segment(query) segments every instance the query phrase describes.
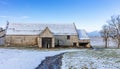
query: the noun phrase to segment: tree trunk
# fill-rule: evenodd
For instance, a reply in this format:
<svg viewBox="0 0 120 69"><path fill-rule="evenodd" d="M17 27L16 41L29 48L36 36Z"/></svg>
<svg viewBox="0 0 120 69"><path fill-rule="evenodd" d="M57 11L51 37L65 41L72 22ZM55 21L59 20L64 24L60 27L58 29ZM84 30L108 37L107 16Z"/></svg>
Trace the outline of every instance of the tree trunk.
<svg viewBox="0 0 120 69"><path fill-rule="evenodd" d="M109 40L105 39L105 48L107 48L108 41Z"/></svg>
<svg viewBox="0 0 120 69"><path fill-rule="evenodd" d="M120 39L118 42L118 49L120 46Z"/></svg>
<svg viewBox="0 0 120 69"><path fill-rule="evenodd" d="M118 44L118 49L119 47L119 42Z"/></svg>
<svg viewBox="0 0 120 69"><path fill-rule="evenodd" d="M118 49L120 46L120 37L118 37Z"/></svg>

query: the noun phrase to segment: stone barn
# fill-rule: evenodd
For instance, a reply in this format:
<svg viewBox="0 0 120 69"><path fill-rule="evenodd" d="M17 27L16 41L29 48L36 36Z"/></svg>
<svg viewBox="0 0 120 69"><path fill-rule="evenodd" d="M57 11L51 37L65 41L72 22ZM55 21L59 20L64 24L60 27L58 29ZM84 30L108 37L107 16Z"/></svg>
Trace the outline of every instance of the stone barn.
<svg viewBox="0 0 120 69"><path fill-rule="evenodd" d="M90 42L89 38L84 30L77 30L77 29L74 23L72 24L32 24L28 23L30 24L18 23L9 23L7 26L5 41L5 46L38 46L40 48L46 48L63 47L69 47L67 46L72 47L90 47Z"/></svg>

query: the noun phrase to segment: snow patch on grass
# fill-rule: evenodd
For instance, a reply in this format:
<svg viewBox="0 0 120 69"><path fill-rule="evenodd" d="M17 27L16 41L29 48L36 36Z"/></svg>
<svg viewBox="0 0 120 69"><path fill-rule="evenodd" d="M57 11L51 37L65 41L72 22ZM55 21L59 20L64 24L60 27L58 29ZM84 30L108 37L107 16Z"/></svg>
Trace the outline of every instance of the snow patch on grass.
<svg viewBox="0 0 120 69"><path fill-rule="evenodd" d="M107 49L98 51L92 50L82 50L78 52L72 52L64 54L63 56L62 63L63 61L62 65L62 69L94 69L92 68L97 69L120 69L120 52L119 54L120 50L120 49Z"/></svg>

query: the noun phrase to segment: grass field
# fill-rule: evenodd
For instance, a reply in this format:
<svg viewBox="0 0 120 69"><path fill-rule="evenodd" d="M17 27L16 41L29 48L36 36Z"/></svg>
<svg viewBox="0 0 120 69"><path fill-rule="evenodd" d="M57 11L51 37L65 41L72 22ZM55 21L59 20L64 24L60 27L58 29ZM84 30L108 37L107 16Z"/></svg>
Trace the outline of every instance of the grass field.
<svg viewBox="0 0 120 69"><path fill-rule="evenodd" d="M93 50L83 49L85 50L81 50L77 52L73 52L65 53L63 56L63 58L62 63L63 61L62 69L120 69L120 49L102 49L95 51L97 50Z"/></svg>
<svg viewBox="0 0 120 69"><path fill-rule="evenodd" d="M41 62L41 61L45 59L45 57L50 56L52 56L65 52L64 56L63 54L62 63L62 69L120 69L120 49L107 49L95 47L99 49L79 49L73 48L75 49L71 48L62 48L46 49L33 48L19 47L5 47L1 46L0 49L0 69L33 69L38 66Z"/></svg>

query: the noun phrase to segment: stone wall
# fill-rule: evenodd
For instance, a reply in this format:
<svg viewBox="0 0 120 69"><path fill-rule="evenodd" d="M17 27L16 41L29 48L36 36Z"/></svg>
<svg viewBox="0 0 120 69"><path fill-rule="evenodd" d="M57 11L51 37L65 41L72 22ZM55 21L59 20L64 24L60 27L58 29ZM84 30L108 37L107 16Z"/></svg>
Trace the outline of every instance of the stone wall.
<svg viewBox="0 0 120 69"><path fill-rule="evenodd" d="M29 35L23 35L17 36L19 35L14 36L16 35L12 36L14 35L9 35L8 37L8 34L5 38L5 45L8 46L39 46L37 45L41 44L41 40L37 38L40 38L40 36L35 36L31 35L27 36ZM70 35L70 39L67 39L67 35L56 35L52 36L56 38L54 39L55 41L56 42L52 42L56 45L58 44L58 39L59 41L59 46L73 46L73 43L76 43L76 46L79 46L79 40L77 35Z"/></svg>
<svg viewBox="0 0 120 69"><path fill-rule="evenodd" d="M38 38L38 44L39 48L42 48L42 38L51 38L52 40L52 48L56 47L55 46L55 42L54 37L52 33L47 26L46 29L40 34L40 38Z"/></svg>
<svg viewBox="0 0 120 69"><path fill-rule="evenodd" d="M8 47L10 45L11 46L15 46L13 45L18 46L33 46L38 45L37 41L37 37L39 36L31 36L33 35L29 36L28 35L26 36L23 35L19 36L9 36L11 35L5 37L5 43Z"/></svg>
<svg viewBox="0 0 120 69"><path fill-rule="evenodd" d="M55 37L55 45L57 45L59 39L59 45L64 46L73 46L73 43L78 43L78 36L76 35L70 35L70 39L67 39L67 35L57 35L53 36Z"/></svg>

